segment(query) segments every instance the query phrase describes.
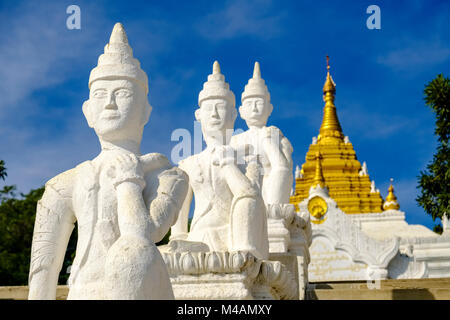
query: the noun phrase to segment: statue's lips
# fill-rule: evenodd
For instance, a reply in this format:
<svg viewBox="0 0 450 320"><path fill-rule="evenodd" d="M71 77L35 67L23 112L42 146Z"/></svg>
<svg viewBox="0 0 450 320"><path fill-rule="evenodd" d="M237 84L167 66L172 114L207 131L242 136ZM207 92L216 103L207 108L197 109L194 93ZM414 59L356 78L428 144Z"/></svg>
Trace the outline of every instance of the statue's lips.
<svg viewBox="0 0 450 320"><path fill-rule="evenodd" d="M108 120L116 119L120 118L120 113L115 111L103 111L100 118Z"/></svg>

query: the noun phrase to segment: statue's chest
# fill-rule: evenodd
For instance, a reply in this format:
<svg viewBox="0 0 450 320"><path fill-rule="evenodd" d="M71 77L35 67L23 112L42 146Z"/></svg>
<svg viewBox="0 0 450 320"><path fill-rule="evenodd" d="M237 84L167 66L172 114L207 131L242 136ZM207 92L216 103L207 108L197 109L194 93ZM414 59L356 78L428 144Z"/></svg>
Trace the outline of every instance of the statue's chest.
<svg viewBox="0 0 450 320"><path fill-rule="evenodd" d="M116 192L109 178L103 173L101 173L99 179L99 188L97 196L98 202L98 219L100 220L117 221L117 199Z"/></svg>
<svg viewBox="0 0 450 320"><path fill-rule="evenodd" d="M91 166L86 166L82 168L76 187L73 200L73 204L79 227L87 230L99 224L117 225L117 200L116 193L112 184L108 177L103 173L96 175L95 172ZM116 233L110 228L112 230L105 230L105 232L111 232Z"/></svg>
<svg viewBox="0 0 450 320"><path fill-rule="evenodd" d="M212 165L207 162L200 162L198 161L189 168L188 173L191 185L195 194L200 195L201 193L203 197L209 198L216 194L220 194L222 197L226 198L232 194L227 183L224 175L224 171L218 166Z"/></svg>

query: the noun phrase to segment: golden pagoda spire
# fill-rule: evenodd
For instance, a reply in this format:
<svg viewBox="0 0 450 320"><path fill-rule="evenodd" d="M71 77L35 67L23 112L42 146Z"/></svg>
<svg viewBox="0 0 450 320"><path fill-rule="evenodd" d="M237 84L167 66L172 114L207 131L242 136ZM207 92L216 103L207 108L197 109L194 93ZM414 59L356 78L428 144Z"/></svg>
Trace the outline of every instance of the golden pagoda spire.
<svg viewBox="0 0 450 320"><path fill-rule="evenodd" d="M336 108L334 104L335 95L336 91L336 86L330 74L329 56L327 56L327 75L323 90L324 95L323 98L325 102L323 118L318 137L318 144L336 144L343 141L344 137L337 115Z"/></svg>
<svg viewBox="0 0 450 320"><path fill-rule="evenodd" d="M325 186L325 181L322 170L321 160L322 156L321 156L320 152L316 152L315 157L316 155L316 167L315 174L314 179L313 177L312 187L316 187L318 185L322 188L326 187Z"/></svg>
<svg viewBox="0 0 450 320"><path fill-rule="evenodd" d="M388 189L388 194L385 201L383 205L383 209L386 210L390 210L392 209L397 210L401 207L400 206L394 193L394 189L392 184L393 180L392 178L390 179L391 183Z"/></svg>
<svg viewBox="0 0 450 320"><path fill-rule="evenodd" d="M344 135L338 120L336 108L334 102L336 87L330 73L329 57L327 55L327 71L326 80L323 88L325 104L322 123L318 138L313 138L305 157L305 161L301 166L300 172L296 171L295 182L295 193L290 197L290 201L299 211L299 204L310 196L311 188L318 184L326 189L329 197L336 201L338 207L347 214L376 213L383 212L384 199L371 183L370 177L366 169L361 170L362 166L358 160L353 146ZM393 205L399 205L396 201Z"/></svg>

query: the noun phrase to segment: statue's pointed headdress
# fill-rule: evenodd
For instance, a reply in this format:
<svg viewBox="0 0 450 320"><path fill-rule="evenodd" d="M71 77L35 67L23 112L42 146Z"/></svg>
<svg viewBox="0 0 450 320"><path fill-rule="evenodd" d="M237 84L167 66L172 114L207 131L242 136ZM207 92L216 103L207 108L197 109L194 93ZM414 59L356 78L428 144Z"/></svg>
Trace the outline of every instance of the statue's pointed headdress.
<svg viewBox="0 0 450 320"><path fill-rule="evenodd" d="M199 94L198 103L200 107L201 102L207 99L222 98L227 99L231 103L234 108L235 104L235 97L233 92L229 88L229 84L225 82L225 77L221 72L219 63L216 60L213 65L213 73L208 76L208 80L204 83L203 88Z"/></svg>
<svg viewBox="0 0 450 320"><path fill-rule="evenodd" d="M269 104L270 102L270 94L266 85L264 79L261 78L261 74L259 62L255 62L253 74L253 78L249 79L248 83L245 87L244 91L241 96L241 102L246 98L251 97L261 97L266 99Z"/></svg>
<svg viewBox="0 0 450 320"><path fill-rule="evenodd" d="M98 65L91 71L89 81L89 89L95 80L104 79L111 79L119 77L123 78L127 78L135 81L142 86L148 95L148 79L146 74L140 67L140 62L136 59L133 56L132 48L129 46L127 37L123 25L120 23L116 23L111 34L109 42L104 48L104 52L98 59Z"/></svg>

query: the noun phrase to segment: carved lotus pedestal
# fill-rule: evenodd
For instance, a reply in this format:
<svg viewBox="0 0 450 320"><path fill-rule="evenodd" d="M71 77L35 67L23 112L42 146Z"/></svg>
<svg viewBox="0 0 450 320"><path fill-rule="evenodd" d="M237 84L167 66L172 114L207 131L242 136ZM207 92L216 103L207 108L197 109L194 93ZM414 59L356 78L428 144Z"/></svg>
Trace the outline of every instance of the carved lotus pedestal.
<svg viewBox="0 0 450 320"><path fill-rule="evenodd" d="M298 299L297 285L294 276L281 262L256 259L253 255L248 252L194 252L190 251L182 252L172 252L162 249L162 255L168 269L174 293L176 299L201 300L221 300L225 299L244 300L262 299L287 300Z"/></svg>

